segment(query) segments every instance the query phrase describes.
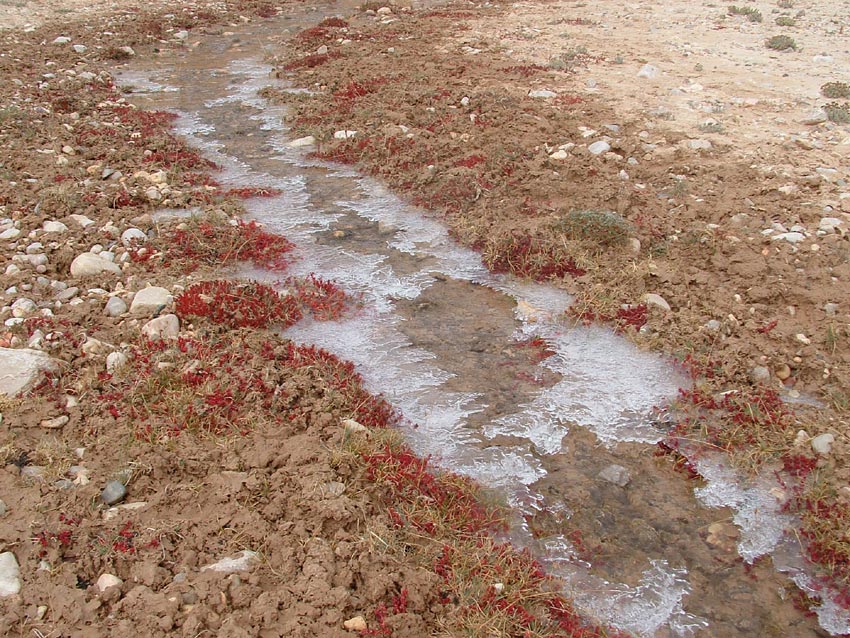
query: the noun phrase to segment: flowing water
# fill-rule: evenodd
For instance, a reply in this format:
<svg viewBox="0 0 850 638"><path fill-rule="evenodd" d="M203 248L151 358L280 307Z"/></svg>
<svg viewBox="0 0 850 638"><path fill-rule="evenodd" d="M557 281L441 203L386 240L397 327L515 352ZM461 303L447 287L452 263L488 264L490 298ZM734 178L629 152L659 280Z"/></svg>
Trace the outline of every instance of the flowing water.
<svg viewBox="0 0 850 638"><path fill-rule="evenodd" d="M784 568L805 586L805 577L793 564L800 550L781 535L786 524L768 484L742 484L720 459L701 459L700 471L711 481L694 485L653 454L664 429L654 408L669 401L689 381L671 363L639 349L604 327L572 327L562 316L572 299L560 289L488 273L477 254L454 243L439 221L410 206L351 169L310 160L302 150L290 148L284 108L268 105L257 92L268 85L284 86L264 60L285 47L285 34L316 24L326 13L303 8L292 14L201 39L198 45L119 69L117 79L139 106L177 111L179 132L224 169L215 177L225 185L275 187L283 193L277 197L247 201L249 214L297 244L293 275L317 274L362 297L363 307L337 323L302 322L285 332L294 341L317 344L356 364L371 390L381 393L405 416L404 431L416 451L499 492L518 512L510 540L533 551L566 584L567 592L587 612L639 637L828 636L790 603L788 580L763 561L746 565L781 548ZM820 625L838 634L850 628L834 607L825 606ZM540 337L554 354L539 362L522 343ZM246 270L244 276L269 279L269 273Z"/></svg>

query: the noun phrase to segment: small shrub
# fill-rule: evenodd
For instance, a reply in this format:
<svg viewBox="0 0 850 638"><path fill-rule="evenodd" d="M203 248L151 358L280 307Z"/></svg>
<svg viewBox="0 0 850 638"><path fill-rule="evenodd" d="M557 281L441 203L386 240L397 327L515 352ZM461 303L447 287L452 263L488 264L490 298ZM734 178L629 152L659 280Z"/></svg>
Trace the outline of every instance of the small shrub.
<svg viewBox="0 0 850 638"><path fill-rule="evenodd" d="M775 21L776 25L784 27L792 27L796 26L796 20L789 16L778 16Z"/></svg>
<svg viewBox="0 0 850 638"><path fill-rule="evenodd" d="M562 52L559 56L551 58L548 63L548 67L553 70L562 71L571 71L579 66L586 65L590 59L587 48L583 46L578 46Z"/></svg>
<svg viewBox="0 0 850 638"><path fill-rule="evenodd" d="M829 102L823 108L827 115L828 120L836 123L845 124L850 123L850 103Z"/></svg>
<svg viewBox="0 0 850 638"><path fill-rule="evenodd" d="M769 38L766 42L766 47L770 49L779 51L792 50L797 50L797 44L794 39L786 35L779 35Z"/></svg>
<svg viewBox="0 0 850 638"><path fill-rule="evenodd" d="M757 9L753 7L739 7L734 5L730 5L728 10L730 14L746 16L750 22L757 22L759 23L763 21L762 13Z"/></svg>
<svg viewBox="0 0 850 638"><path fill-rule="evenodd" d="M850 84L843 82L828 82L821 87L821 93L824 97L836 99L841 98L850 99Z"/></svg>
<svg viewBox="0 0 850 638"><path fill-rule="evenodd" d="M794 4L793 0L778 0L777 6L780 8L784 9L788 9L793 8Z"/></svg>
<svg viewBox="0 0 850 638"><path fill-rule="evenodd" d="M289 296L281 296L273 288L257 282L237 282L225 280L214 280L193 284L175 299L176 314L183 320L195 317L205 317L214 323L232 328L249 327L268 327L272 325L291 326L301 318L302 314L296 300Z"/></svg>
<svg viewBox="0 0 850 638"><path fill-rule="evenodd" d="M582 210L578 211L572 211L555 223L555 230L565 233L571 238L593 241L599 245L607 247L624 244L631 232L631 225L617 213L608 211Z"/></svg>

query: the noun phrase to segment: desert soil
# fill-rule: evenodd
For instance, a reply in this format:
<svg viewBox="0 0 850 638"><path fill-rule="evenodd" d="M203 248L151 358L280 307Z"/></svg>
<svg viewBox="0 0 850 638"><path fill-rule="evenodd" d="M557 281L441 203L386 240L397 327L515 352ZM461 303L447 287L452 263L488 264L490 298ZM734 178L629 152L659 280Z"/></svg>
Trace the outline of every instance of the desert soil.
<svg viewBox="0 0 850 638"><path fill-rule="evenodd" d="M201 3L176 10L167 3L1 2L0 117L4 278L3 347L47 351L59 366L29 393L3 402L0 543L20 567L21 593L2 599L1 629L8 635L105 635L125 631L156 635L291 636L352 635L343 623L362 615L374 635L520 635L607 634L558 612L532 564L484 535L492 514L471 504L475 489L450 475L427 479L429 504L450 494L476 515L460 522L451 508L434 515L412 494L427 474L390 435L374 432L391 420L390 407L367 395L346 365L315 351L297 349L247 318L254 306L214 314L203 296L190 308L173 299L239 256L285 272L285 245L229 222L240 213L239 194L217 191L201 158L169 135L167 116L143 116L123 102L106 70L118 60L191 45L191 34L224 29L274 13L274 2ZM777 496L803 516L806 545L827 577L850 581L848 439L848 256L850 130L819 109L846 101L820 95L825 83L847 81L846 15L840 2L746 3L761 10L761 23L709 3L604 2L460 6L429 11L368 5L333 24L283 41L275 59L279 74L315 91L310 97L269 94L290 104L294 128L318 139L318 156L359 165L416 203L441 215L459 240L480 250L489 267L552 282L576 295L576 321L608 321L641 346L666 352L694 371L696 392L684 397L668 450L683 436L727 449L752 472L784 469L801 483ZM120 266L95 275L71 274L71 261L96 245ZM204 208L207 225L181 227L150 216L160 206ZM146 285L164 287L171 296L152 306L130 304ZM114 479L129 492L114 509L103 504L101 490ZM177 341L143 339L141 330L168 330L173 311L180 330ZM459 552L485 563L478 577L460 576ZM780 33L794 37L797 50L773 51L764 41ZM501 604L491 585L497 578L518 597ZM209 568L227 557L245 560L227 573ZM328 312L329 297L318 310L308 294L298 312ZM352 418L373 428L372 435L340 425ZM295 320L292 308L275 309L274 321ZM425 516L439 543L421 538ZM796 26L776 26L778 16L792 17ZM348 140L333 137L337 130L358 131Z"/></svg>

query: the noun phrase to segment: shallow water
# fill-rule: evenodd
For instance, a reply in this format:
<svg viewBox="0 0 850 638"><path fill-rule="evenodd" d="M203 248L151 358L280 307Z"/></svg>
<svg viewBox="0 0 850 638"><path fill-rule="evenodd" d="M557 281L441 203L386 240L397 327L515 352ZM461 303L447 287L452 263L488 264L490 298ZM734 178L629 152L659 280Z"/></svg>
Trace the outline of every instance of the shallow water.
<svg viewBox="0 0 850 638"><path fill-rule="evenodd" d="M262 186L280 188L282 196L247 201L249 214L297 243L297 257L290 274L317 273L363 299L362 308L337 323L303 321L285 333L295 341L317 344L355 363L371 390L382 393L405 417L404 431L417 453L433 456L439 465L471 476L504 496L518 511L510 539L530 549L567 583L568 592L587 612L639 637L819 635L812 622L793 609L784 590L789 581L764 564L745 570L740 556L751 562L781 546L793 564L794 547L780 538L785 521L766 485L742 485L721 460L702 459L700 469L711 482L696 489L653 452L664 431L653 408L667 403L688 380L673 364L639 349L604 327L572 327L562 316L572 299L560 289L488 273L476 253L455 244L439 221L397 199L374 181L350 169L309 160L303 152L289 147L283 108L268 105L256 92L275 82L263 56L285 46L285 29L314 25L321 15L306 12L244 27L234 34L202 38L198 47L119 71L118 84L134 88L130 99L141 106L178 111L178 131L224 169L218 179L227 186ZM539 336L555 354L536 364L520 343ZM631 479L623 488L599 477L613 464L623 467ZM821 622L837 633L843 621L822 617ZM268 272L244 271L245 276L270 279Z"/></svg>

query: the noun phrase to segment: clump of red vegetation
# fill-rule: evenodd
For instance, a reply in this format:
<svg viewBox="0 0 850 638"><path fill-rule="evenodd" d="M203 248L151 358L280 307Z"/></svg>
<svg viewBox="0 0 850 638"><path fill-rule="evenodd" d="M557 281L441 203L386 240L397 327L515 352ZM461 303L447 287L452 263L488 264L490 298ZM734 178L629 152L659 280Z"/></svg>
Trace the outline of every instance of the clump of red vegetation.
<svg viewBox="0 0 850 638"><path fill-rule="evenodd" d="M338 320L349 307L351 300L347 294L333 282L318 277L311 273L306 279L288 279L287 284L293 290L292 295L301 308L309 312L316 319L322 321Z"/></svg>
<svg viewBox="0 0 850 638"><path fill-rule="evenodd" d="M483 255L485 263L492 272L499 273L511 273L517 276L529 278L540 281L568 276L581 277L587 272L579 267L572 258L563 254L559 247L535 240L531 235L517 230L506 237L498 238L484 246Z"/></svg>
<svg viewBox="0 0 850 638"><path fill-rule="evenodd" d="M329 17L322 20L318 25L318 27L323 28L347 28L349 25L349 23L343 19L338 17Z"/></svg>
<svg viewBox="0 0 850 638"><path fill-rule="evenodd" d="M304 68L314 68L326 63L334 57L338 57L338 54L311 54L292 60L282 66L283 70L288 71L292 71Z"/></svg>
<svg viewBox="0 0 850 638"><path fill-rule="evenodd" d="M295 246L284 237L265 231L260 224L253 221L245 222L240 220L234 225L204 221L192 224L188 228L175 230L172 234L167 251L168 257L180 259L192 266L200 263L213 266L223 266L242 261L249 262L258 267L276 271L283 271L288 265L287 256Z"/></svg>
<svg viewBox="0 0 850 638"><path fill-rule="evenodd" d="M272 287L256 282L238 282L227 280L213 280L194 284L188 288L175 299L175 312L181 320L204 317L216 324L231 328L280 326L287 327L297 322L302 316L298 302L290 296L281 296Z"/></svg>

